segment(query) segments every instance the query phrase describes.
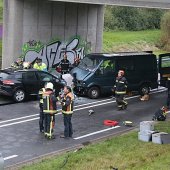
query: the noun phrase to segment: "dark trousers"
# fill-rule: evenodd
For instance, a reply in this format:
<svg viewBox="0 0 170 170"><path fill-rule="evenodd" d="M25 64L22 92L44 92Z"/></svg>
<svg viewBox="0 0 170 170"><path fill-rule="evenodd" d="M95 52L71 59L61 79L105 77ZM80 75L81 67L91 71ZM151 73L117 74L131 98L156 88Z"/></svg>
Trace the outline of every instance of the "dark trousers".
<svg viewBox="0 0 170 170"><path fill-rule="evenodd" d="M123 106L127 106L127 103L124 98L124 94L117 94L115 95L116 99L117 106L121 108Z"/></svg>
<svg viewBox="0 0 170 170"><path fill-rule="evenodd" d="M44 119L43 106L42 104L39 105L40 109L39 120L39 127L40 131L44 130Z"/></svg>
<svg viewBox="0 0 170 170"><path fill-rule="evenodd" d="M44 113L44 130L45 134L48 133L46 134L52 135L54 129L55 121L55 115L52 115L48 113Z"/></svg>
<svg viewBox="0 0 170 170"><path fill-rule="evenodd" d="M61 74L65 74L69 73L69 70L63 70L62 69Z"/></svg>
<svg viewBox="0 0 170 170"><path fill-rule="evenodd" d="M63 114L64 124L64 136L67 137L72 137L72 135L73 133L71 120L72 114Z"/></svg>

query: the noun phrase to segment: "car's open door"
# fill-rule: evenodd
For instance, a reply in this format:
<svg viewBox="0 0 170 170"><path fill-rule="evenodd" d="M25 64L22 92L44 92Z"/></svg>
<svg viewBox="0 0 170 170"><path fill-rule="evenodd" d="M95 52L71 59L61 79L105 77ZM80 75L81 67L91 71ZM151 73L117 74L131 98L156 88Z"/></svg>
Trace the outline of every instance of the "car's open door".
<svg viewBox="0 0 170 170"><path fill-rule="evenodd" d="M170 79L170 53L166 53L164 54L160 54L159 57L158 62L159 60L158 65L158 67L160 75L160 85L166 87L166 82L169 77Z"/></svg>

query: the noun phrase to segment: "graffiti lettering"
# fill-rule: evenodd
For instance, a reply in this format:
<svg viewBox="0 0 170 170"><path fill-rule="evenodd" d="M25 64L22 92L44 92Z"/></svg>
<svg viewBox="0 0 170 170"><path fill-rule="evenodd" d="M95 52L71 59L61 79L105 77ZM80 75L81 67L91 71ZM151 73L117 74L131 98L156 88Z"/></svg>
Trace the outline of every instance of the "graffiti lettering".
<svg viewBox="0 0 170 170"><path fill-rule="evenodd" d="M80 48L80 43L78 38L75 38L70 41L71 42L66 43L59 41L59 40L51 42L46 45L44 45L40 42L32 41L30 41L23 45L22 52L23 50L24 61L33 63L37 58L41 58L44 63L46 63L48 68L49 68L53 67L63 59L63 54L66 53L68 59L73 65L75 57L79 57L81 59L84 57L85 53L85 45L84 47L82 43Z"/></svg>

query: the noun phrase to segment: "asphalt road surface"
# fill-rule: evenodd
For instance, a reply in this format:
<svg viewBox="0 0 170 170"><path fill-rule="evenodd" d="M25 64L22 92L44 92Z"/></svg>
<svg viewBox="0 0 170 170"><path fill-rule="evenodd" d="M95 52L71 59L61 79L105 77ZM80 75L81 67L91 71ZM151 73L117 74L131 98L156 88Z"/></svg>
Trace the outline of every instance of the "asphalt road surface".
<svg viewBox="0 0 170 170"><path fill-rule="evenodd" d="M122 111L118 111L116 107L115 99L111 98L103 98L98 100L82 99L76 99L75 103L75 109L74 114L72 118L73 127L74 131L73 138L67 139L63 139L59 137L63 132L64 127L63 124L62 114L60 113L56 115L56 120L55 129L54 133L57 139L49 140L45 139L43 135L39 132L38 119L39 108L38 105L38 101L33 101L22 103L0 106L0 150L5 160L5 167L8 167L20 164L22 162L29 161L41 157L48 155L53 154L59 153L63 151L68 150L75 148L80 147L90 142L120 133L132 129L123 125L122 121L128 120L133 122L133 128L138 127L140 122L146 120L152 120L152 116L158 109L160 107L166 103L166 93L165 89L160 89L152 92L150 96L150 100L142 102L140 101L138 96L126 97L129 104L127 110ZM107 119L119 121L119 125L115 127L109 127L104 125L103 121ZM93 115L89 116L88 111L89 109L93 109L95 112Z"/></svg>

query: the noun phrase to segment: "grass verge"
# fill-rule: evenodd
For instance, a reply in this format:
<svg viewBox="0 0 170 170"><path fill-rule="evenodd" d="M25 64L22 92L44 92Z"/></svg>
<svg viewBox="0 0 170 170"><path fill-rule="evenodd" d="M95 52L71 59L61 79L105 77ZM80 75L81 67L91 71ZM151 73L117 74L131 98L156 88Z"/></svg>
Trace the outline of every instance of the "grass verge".
<svg viewBox="0 0 170 170"><path fill-rule="evenodd" d="M146 30L144 31L129 31L111 32L104 32L103 37L103 51L105 52L124 51L153 51L157 54L164 52L160 50L157 46L159 46L160 36L161 33L160 30Z"/></svg>
<svg viewBox="0 0 170 170"><path fill-rule="evenodd" d="M108 170L113 169L113 167L117 168L120 170L158 170L156 169L164 170L170 170L170 145L168 144L162 145L150 143L146 143L138 140L137 131L132 132L116 137L114 137L103 142L97 144L93 144L89 146L87 146L81 150L77 152L72 152L56 157L52 159L47 159L37 164L32 165L21 168L21 170L34 170L32 169L41 170L57 170L61 169L66 170ZM156 128L158 131L161 127L161 131L170 132L170 122L162 122L157 125Z"/></svg>

